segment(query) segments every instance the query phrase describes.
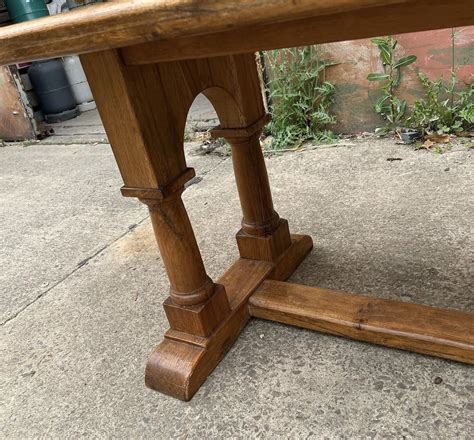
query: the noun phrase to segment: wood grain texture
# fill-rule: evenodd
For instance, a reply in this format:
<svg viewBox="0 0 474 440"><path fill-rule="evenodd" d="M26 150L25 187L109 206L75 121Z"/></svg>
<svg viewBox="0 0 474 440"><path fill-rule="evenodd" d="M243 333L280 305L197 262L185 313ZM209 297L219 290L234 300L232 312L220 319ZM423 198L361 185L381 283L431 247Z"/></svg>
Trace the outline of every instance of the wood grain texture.
<svg viewBox="0 0 474 440"><path fill-rule="evenodd" d="M230 313L230 307L227 295L224 286L215 283L213 293L207 300L201 301L195 306L182 307L171 295L163 304L164 309L171 329L179 332L183 332L198 337L207 337L225 320Z"/></svg>
<svg viewBox="0 0 474 440"><path fill-rule="evenodd" d="M176 196L163 200L140 199L149 206L150 216L162 259L170 282L170 297L174 303L185 306L198 305L209 299L214 293L214 285L212 281L207 275L191 224L181 197L182 189Z"/></svg>
<svg viewBox="0 0 474 440"><path fill-rule="evenodd" d="M117 0L82 8L66 13L5 27L0 29L0 64L12 64L17 62L98 51L151 41L218 32L253 25L284 21L393 3L417 3L414 0L236 0Z"/></svg>
<svg viewBox="0 0 474 440"><path fill-rule="evenodd" d="M231 346L249 317L246 305L249 296L265 278L289 275L308 253L312 245L310 238L298 236L291 240L287 222L280 219L274 210L263 156L258 138L266 118L254 54L126 67L116 49L81 56L103 122L125 185L122 189L122 195L136 197L148 205L155 235L170 283L170 296L163 305L171 328L151 356L146 368L146 384L152 388L186 400L192 396ZM196 95L201 91L210 99L219 117L221 132L230 133L229 139L233 143L235 172L244 214L243 226L246 230L246 253L261 261L242 259L215 284L207 275L191 224L181 197L185 181L195 173L187 167L183 148L185 123L188 111ZM268 252L252 253L258 243L267 244ZM249 242L254 237L257 242Z"/></svg>
<svg viewBox="0 0 474 440"><path fill-rule="evenodd" d="M231 314L214 333L207 338L199 337L183 332L170 330L166 333L164 341L157 346L151 355L147 364L145 378L147 386L182 400L190 400L195 393L220 361L233 344L250 317L247 305L248 299L260 284L267 278L273 274L289 275L294 271L311 249L311 241L307 236L295 235L291 247L284 253L276 264L264 261L240 259L235 262L217 282L225 287L231 308Z"/></svg>
<svg viewBox="0 0 474 440"><path fill-rule="evenodd" d="M181 64L171 63L161 69L156 65L128 67L123 64L118 53L113 50L83 55L81 58L125 185L121 192L125 195L137 197L149 207L151 220L170 283L170 296L173 303L180 306L198 306L199 311L191 315L197 320L202 320L201 325L192 325L193 320L182 319L190 324L189 332L199 329L200 334L209 330L204 321L210 316L226 317L225 306L221 314L212 314L216 286L207 275L193 230L181 197L185 182L194 176L194 170L187 167L183 147L186 116L192 101L202 85L189 82ZM176 308L171 311L176 326Z"/></svg>
<svg viewBox="0 0 474 440"><path fill-rule="evenodd" d="M291 240L288 223L286 219L279 219L276 228L272 230L272 232L265 235L250 235L246 233L244 227L236 234L236 238L240 256L244 258L269 261L277 261L282 253L286 251L291 244Z"/></svg>
<svg viewBox="0 0 474 440"><path fill-rule="evenodd" d="M416 2L380 6L372 8L288 21L281 23L259 24L243 28L228 30L223 32L206 34L190 37L182 37L140 44L124 48L121 52L126 64L144 64L152 62L225 55L299 46L357 39L392 34L474 25L474 8L471 1L463 0L441 1L421 0Z"/></svg>
<svg viewBox="0 0 474 440"><path fill-rule="evenodd" d="M233 164L234 172L243 214L242 227L243 231L250 235L257 236L264 236L273 233L278 226L279 222L279 216L274 210L269 181L259 137L261 133L257 133L249 137L239 138L225 137L231 146Z"/></svg>
<svg viewBox="0 0 474 440"><path fill-rule="evenodd" d="M125 183L124 195L157 200L176 189L176 185L191 175L185 161L183 149L185 124L188 111L196 95L202 91L214 105L221 124L214 134L225 137L231 144L234 169L243 214L242 231L237 238L242 257L275 261L291 242L287 223L281 221L274 209L266 167L259 140L259 136L264 123L268 121L263 102L255 57L251 54L174 62L132 67L124 65L116 50L81 56L106 130ZM174 260L169 266L169 275L177 264Z"/></svg>
<svg viewBox="0 0 474 440"><path fill-rule="evenodd" d="M260 142L260 137L263 126L270 120L270 116L264 114L251 125L243 128L224 128L222 124L211 131L212 137L224 137L231 146L234 173L243 214L242 228L236 235L240 256L244 258L271 261L275 262L290 245L291 241L288 222L280 217L274 209L270 186L264 158ZM252 78L252 87L247 89L259 103L259 107L263 112L261 95L258 91L259 80L255 60L246 73L247 77ZM248 87L247 83L242 86L243 91Z"/></svg>
<svg viewBox="0 0 474 440"><path fill-rule="evenodd" d="M252 316L275 321L322 332L430 355L467 363L474 364L474 315L455 310L432 307L410 303L387 300L276 281L265 281L250 299L249 309Z"/></svg>
<svg viewBox="0 0 474 440"><path fill-rule="evenodd" d="M291 234L292 244L284 254L285 258L288 262L287 264L276 264L268 278L274 280L286 280L292 273L292 268L298 266L311 251L313 248L313 241L310 236L301 234Z"/></svg>
<svg viewBox="0 0 474 440"><path fill-rule="evenodd" d="M122 55L126 64L146 64L152 62L225 55L316 44L327 43L386 35L462 26L474 25L474 9L472 2L464 0L442 1L421 0L417 2L383 6L372 8L277 23L257 25L216 33L151 42L128 47L122 50Z"/></svg>

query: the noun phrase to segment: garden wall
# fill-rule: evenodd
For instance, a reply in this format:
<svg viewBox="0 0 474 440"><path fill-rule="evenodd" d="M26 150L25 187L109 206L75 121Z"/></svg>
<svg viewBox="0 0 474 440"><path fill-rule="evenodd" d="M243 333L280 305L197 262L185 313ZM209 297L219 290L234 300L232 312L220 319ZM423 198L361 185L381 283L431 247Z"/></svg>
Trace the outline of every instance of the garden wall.
<svg viewBox="0 0 474 440"><path fill-rule="evenodd" d="M370 82L366 79L368 74L372 72L381 72L382 68L377 47L371 43L369 39L325 44L321 46L323 58L340 63L336 66L329 67L326 73L326 78L337 86L335 112L339 123L333 128L335 132L344 133L351 133L363 131L372 131L375 127L383 125L379 116L374 112L373 107L380 94L377 88L381 84L376 82ZM405 99L411 104L414 100L422 96L422 89L415 70L420 69L432 79L443 77L449 80L452 63L452 48L451 29L412 33L395 36L399 42L398 53L399 57L412 54L418 57L417 62L409 66L403 70L404 74L400 88L400 96ZM460 81L465 83L472 82L474 77L474 26L456 29L454 53L454 59Z"/></svg>

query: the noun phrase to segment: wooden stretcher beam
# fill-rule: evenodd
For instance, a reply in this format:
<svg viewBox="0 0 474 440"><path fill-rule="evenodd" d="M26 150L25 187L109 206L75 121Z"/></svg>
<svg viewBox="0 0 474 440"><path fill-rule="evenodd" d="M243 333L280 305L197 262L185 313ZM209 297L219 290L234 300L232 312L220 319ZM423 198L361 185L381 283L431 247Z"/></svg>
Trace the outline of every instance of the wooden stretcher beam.
<svg viewBox="0 0 474 440"><path fill-rule="evenodd" d="M317 288L277 281L267 280L261 285L250 299L249 308L251 316L349 338L453 360L474 365L474 315L455 310L427 306L411 303L393 301Z"/></svg>

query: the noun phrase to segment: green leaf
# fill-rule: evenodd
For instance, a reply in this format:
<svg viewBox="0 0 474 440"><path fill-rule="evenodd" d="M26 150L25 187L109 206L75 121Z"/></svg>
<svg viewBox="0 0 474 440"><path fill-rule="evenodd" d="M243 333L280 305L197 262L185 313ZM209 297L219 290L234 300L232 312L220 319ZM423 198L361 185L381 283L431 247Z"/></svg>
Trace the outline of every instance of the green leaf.
<svg viewBox="0 0 474 440"><path fill-rule="evenodd" d="M388 44L386 39L380 38L374 38L370 40L372 41L371 42L379 47L384 46L387 48L388 48Z"/></svg>
<svg viewBox="0 0 474 440"><path fill-rule="evenodd" d="M381 113L384 107L385 100L386 101L389 97L387 96L383 96L376 102L375 106L375 110L377 113Z"/></svg>
<svg viewBox="0 0 474 440"><path fill-rule="evenodd" d="M407 105L406 100L405 102L404 100L400 102L398 106L398 111L401 117L402 116L405 114Z"/></svg>
<svg viewBox="0 0 474 440"><path fill-rule="evenodd" d="M376 81L385 80L389 79L389 75L388 75L384 73L372 73L368 75L367 78L370 81Z"/></svg>
<svg viewBox="0 0 474 440"><path fill-rule="evenodd" d="M401 73L400 69L396 69L395 72L395 76L393 80L393 84L392 84L394 88L399 86L400 85L401 77Z"/></svg>
<svg viewBox="0 0 474 440"><path fill-rule="evenodd" d="M411 64L417 60L417 57L413 55L411 55L403 57L396 62L394 66L395 69L399 69L400 68L408 65Z"/></svg>
<svg viewBox="0 0 474 440"><path fill-rule="evenodd" d="M379 49L380 49L380 53L382 60L383 64L388 65L392 64L391 63L391 59L392 57L388 47L382 46L380 46Z"/></svg>
<svg viewBox="0 0 474 440"><path fill-rule="evenodd" d="M375 135L380 136L386 135L390 130L388 127L380 127L375 129Z"/></svg>

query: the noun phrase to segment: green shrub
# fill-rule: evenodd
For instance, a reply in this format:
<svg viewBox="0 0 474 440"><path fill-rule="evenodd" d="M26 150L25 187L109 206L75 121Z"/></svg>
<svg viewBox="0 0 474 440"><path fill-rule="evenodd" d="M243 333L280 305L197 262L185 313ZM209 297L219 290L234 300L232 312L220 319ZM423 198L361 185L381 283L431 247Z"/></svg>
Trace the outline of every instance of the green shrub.
<svg viewBox="0 0 474 440"><path fill-rule="evenodd" d="M319 142L335 139L328 127L336 122L336 118L331 112L331 107L334 103L335 87L325 79L325 71L327 67L336 64L328 61L320 60L317 46L306 46L308 47L269 51L265 54L270 78L267 84L271 105L272 121L267 125L266 134L270 134L273 138L271 148L280 149L291 147L308 140Z"/></svg>
<svg viewBox="0 0 474 440"><path fill-rule="evenodd" d="M419 129L423 132L440 134L453 134L473 129L474 125L474 83L471 83L466 90L456 91L458 87L458 82L456 73L452 70L451 79L449 82L439 79L435 81L430 80L424 73L418 71L418 76L423 86L425 93L425 98L420 101L416 101L413 105L412 113L407 122L411 127Z"/></svg>

